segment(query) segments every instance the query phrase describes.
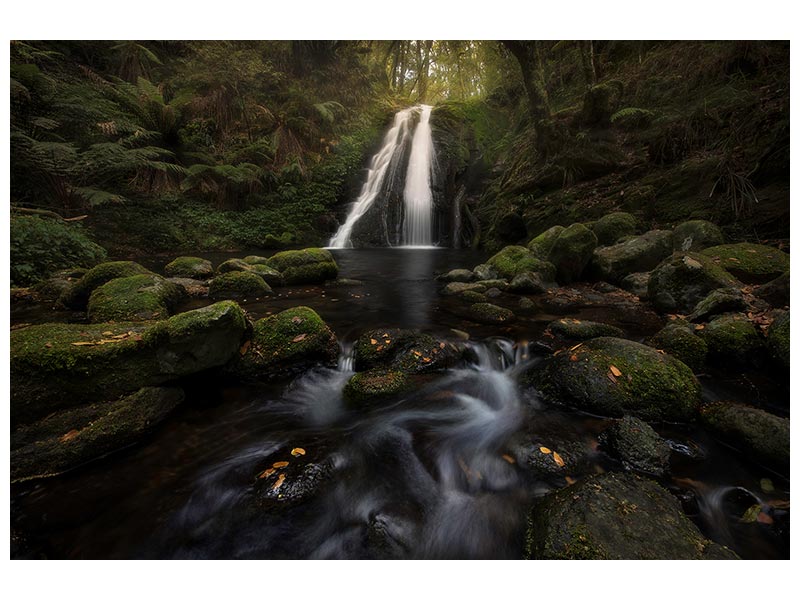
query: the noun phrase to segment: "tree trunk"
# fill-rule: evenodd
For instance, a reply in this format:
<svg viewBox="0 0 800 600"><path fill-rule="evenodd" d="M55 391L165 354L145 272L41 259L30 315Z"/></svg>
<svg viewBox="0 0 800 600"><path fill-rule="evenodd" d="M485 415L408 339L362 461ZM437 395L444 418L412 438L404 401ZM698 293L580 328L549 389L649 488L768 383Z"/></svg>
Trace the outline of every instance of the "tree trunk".
<svg viewBox="0 0 800 600"><path fill-rule="evenodd" d="M503 41L502 44L514 55L520 66L524 85L529 102L530 111L535 124L550 118L550 108L542 71L542 58L537 43L532 41Z"/></svg>

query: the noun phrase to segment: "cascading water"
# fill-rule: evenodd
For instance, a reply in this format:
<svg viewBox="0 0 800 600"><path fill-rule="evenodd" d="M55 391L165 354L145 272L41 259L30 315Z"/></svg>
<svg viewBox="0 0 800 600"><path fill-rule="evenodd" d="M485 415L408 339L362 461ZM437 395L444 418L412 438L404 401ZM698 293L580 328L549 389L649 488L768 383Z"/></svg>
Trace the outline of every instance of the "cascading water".
<svg viewBox="0 0 800 600"><path fill-rule="evenodd" d="M420 121L416 128L413 138L404 192L404 200L405 212L403 226L403 241L405 246L428 246L433 243L432 234L432 210L433 202L431 186L431 170L434 148L430 120L432 106L422 105Z"/></svg>

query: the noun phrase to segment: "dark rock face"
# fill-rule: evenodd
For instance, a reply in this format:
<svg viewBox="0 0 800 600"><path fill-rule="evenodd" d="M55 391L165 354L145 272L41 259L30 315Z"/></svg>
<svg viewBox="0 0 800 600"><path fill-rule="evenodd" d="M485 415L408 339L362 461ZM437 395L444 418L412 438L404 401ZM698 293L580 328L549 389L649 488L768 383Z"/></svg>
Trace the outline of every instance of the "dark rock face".
<svg viewBox="0 0 800 600"><path fill-rule="evenodd" d="M538 274L530 272L517 274L510 282L508 290L513 293L526 294L540 294L545 292L547 287Z"/></svg>
<svg viewBox="0 0 800 600"><path fill-rule="evenodd" d="M697 304L711 292L720 288L738 287L738 281L707 257L701 254L683 254L677 253L660 264L652 271L648 285L648 295L652 303L661 311L690 313Z"/></svg>
<svg viewBox="0 0 800 600"><path fill-rule="evenodd" d="M615 283L632 273L648 271L654 268L672 252L672 231L651 230L642 235L627 239L612 246L600 247L595 249L590 266L590 273L596 278Z"/></svg>
<svg viewBox="0 0 800 600"><path fill-rule="evenodd" d="M635 417L625 416L621 419L616 421L599 436L600 443L610 454L621 461L626 468L647 473L661 477L668 469L669 465L670 447L653 429L650 425Z"/></svg>
<svg viewBox="0 0 800 600"><path fill-rule="evenodd" d="M334 471L333 462L329 457L317 461L307 460L305 456L291 457L287 460L276 460L283 457L272 456L275 460L271 463L278 466L269 466L256 476L255 491L258 503L265 509L280 509L301 504L317 496L321 490L332 478ZM283 462L288 462L286 466L281 466Z"/></svg>
<svg viewBox="0 0 800 600"><path fill-rule="evenodd" d="M358 339L354 347L355 368L358 372L380 367L390 367L407 372L421 373L442 370L453 366L461 355L461 350L452 344L436 338L431 335L410 330L383 328L366 331Z"/></svg>
<svg viewBox="0 0 800 600"><path fill-rule="evenodd" d="M690 321L695 322L705 321L713 316L728 312L735 312L747 309L747 304L740 290L733 288L721 288L711 292L702 300L698 303L689 318Z"/></svg>
<svg viewBox="0 0 800 600"><path fill-rule="evenodd" d="M682 223L675 227L674 232L674 249L677 251L686 252L690 251L697 252L705 248L722 244L724 243L724 238L720 229L714 224L708 221L702 220L693 220Z"/></svg>
<svg viewBox="0 0 800 600"><path fill-rule="evenodd" d="M790 276L789 271L765 284L762 285L754 291L754 295L769 303L772 307L780 308L788 305L790 297Z"/></svg>
<svg viewBox="0 0 800 600"><path fill-rule="evenodd" d="M774 320L767 331L767 343L772 357L783 369L788 369L790 365L790 313L787 311L779 314Z"/></svg>
<svg viewBox="0 0 800 600"><path fill-rule="evenodd" d="M632 474L607 473L590 477L547 496L533 508L530 515L526 543L526 554L528 558L544 559L738 559L735 553L704 538L698 529L681 511L677 500L656 483Z"/></svg>

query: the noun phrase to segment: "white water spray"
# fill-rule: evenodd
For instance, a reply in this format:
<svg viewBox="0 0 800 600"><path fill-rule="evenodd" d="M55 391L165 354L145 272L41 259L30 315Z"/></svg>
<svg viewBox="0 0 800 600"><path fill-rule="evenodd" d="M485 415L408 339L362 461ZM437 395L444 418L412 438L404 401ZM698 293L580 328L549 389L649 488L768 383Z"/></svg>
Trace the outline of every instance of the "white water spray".
<svg viewBox="0 0 800 600"><path fill-rule="evenodd" d="M432 106L422 105L420 121L414 133L405 185L404 194L405 213L403 227L403 244L409 246L428 246L432 244L432 206L433 202L431 186L431 168L433 156L433 142L430 121Z"/></svg>

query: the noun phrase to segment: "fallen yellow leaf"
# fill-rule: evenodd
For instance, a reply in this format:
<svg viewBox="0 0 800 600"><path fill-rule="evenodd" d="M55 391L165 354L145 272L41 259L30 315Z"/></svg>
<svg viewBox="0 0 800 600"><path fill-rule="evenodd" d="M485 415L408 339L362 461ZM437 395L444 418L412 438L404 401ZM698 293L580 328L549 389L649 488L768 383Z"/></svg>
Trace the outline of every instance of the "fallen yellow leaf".
<svg viewBox="0 0 800 600"><path fill-rule="evenodd" d="M578 360L578 359L577 355L574 354L570 356L570 361L573 362L577 362Z"/></svg>
<svg viewBox="0 0 800 600"><path fill-rule="evenodd" d="M280 474L277 480L271 489L276 490L280 487L281 487L284 482L285 478L285 474Z"/></svg>
<svg viewBox="0 0 800 600"><path fill-rule="evenodd" d="M101 334L105 336L109 336L113 335L113 333L112 331L105 331Z"/></svg>
<svg viewBox="0 0 800 600"><path fill-rule="evenodd" d="M558 453L554 451L553 454L553 458L556 464L560 467L564 467L565 463Z"/></svg>
<svg viewBox="0 0 800 600"><path fill-rule="evenodd" d="M612 364L609 368L613 375L617 377L621 376L621 372L617 367Z"/></svg>
<svg viewBox="0 0 800 600"><path fill-rule="evenodd" d="M549 454L552 452L549 448L545 447L540 447L540 452L542 452L544 454Z"/></svg>
<svg viewBox="0 0 800 600"><path fill-rule="evenodd" d="M70 345L81 346L90 346L97 345L97 343L95 342L88 342L82 341L80 342L74 342Z"/></svg>
<svg viewBox="0 0 800 600"><path fill-rule="evenodd" d="M377 340L373 338L370 338L370 344L373 345L377 344Z"/></svg>
<svg viewBox="0 0 800 600"><path fill-rule="evenodd" d="M59 441L63 443L69 441L73 439L79 435L79 431L75 429L73 429L68 432L59 438Z"/></svg>
<svg viewBox="0 0 800 600"><path fill-rule="evenodd" d="M507 454L503 454L502 457L504 460L510 464L515 464L515 459L509 455Z"/></svg>
<svg viewBox="0 0 800 600"><path fill-rule="evenodd" d="M279 469L285 467L289 465L289 461L281 461L273 463L273 468Z"/></svg>
<svg viewBox="0 0 800 600"><path fill-rule="evenodd" d="M249 349L251 345L251 342L252 341L248 340L241 346L239 351L242 356L246 354Z"/></svg>
<svg viewBox="0 0 800 600"><path fill-rule="evenodd" d="M258 475L258 478L266 478L273 474L276 470L273 468L269 468L264 471Z"/></svg>
<svg viewBox="0 0 800 600"><path fill-rule="evenodd" d="M306 332L295 337L292 341L296 343L297 342L304 340L307 336Z"/></svg>
<svg viewBox="0 0 800 600"><path fill-rule="evenodd" d="M297 456L301 456L306 454L306 452L303 448L299 447L291 449L291 455L295 457Z"/></svg>

